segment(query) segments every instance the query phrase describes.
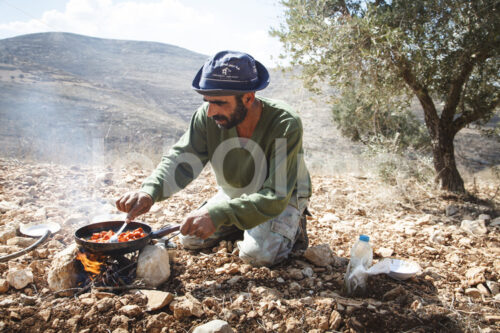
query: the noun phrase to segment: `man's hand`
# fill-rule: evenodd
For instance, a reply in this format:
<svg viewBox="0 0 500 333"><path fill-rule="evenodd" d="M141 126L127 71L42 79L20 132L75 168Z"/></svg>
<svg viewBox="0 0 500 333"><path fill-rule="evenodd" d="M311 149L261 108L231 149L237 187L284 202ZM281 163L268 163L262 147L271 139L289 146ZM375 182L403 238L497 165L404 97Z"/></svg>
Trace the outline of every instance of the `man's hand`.
<svg viewBox="0 0 500 333"><path fill-rule="evenodd" d="M216 230L215 226L211 219L207 209L202 207L201 209L194 211L184 220L180 230L183 235L188 235L195 236L202 239L206 239L213 234Z"/></svg>
<svg viewBox="0 0 500 333"><path fill-rule="evenodd" d="M154 203L152 197L148 194L144 192L129 192L124 195L116 201L116 206L118 210L128 213L125 221L128 223L130 222L138 216L147 212L148 212Z"/></svg>

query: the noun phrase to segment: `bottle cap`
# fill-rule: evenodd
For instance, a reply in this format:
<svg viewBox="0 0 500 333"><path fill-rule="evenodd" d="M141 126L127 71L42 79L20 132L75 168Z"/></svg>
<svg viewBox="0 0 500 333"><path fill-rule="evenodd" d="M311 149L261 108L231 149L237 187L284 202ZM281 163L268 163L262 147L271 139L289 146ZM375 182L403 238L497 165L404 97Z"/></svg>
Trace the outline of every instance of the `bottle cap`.
<svg viewBox="0 0 500 333"><path fill-rule="evenodd" d="M360 241L369 242L370 239L369 236L365 235L360 235L359 239Z"/></svg>

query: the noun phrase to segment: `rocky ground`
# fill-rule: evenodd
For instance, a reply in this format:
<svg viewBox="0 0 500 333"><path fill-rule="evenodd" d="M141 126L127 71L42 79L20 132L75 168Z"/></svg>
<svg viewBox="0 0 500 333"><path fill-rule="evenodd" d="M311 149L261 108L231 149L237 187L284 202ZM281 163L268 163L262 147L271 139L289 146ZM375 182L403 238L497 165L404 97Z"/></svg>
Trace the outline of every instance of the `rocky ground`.
<svg viewBox="0 0 500 333"><path fill-rule="evenodd" d="M117 213L113 206L114 200L125 191L138 188L147 172L131 167L122 169L36 164L0 158L0 255L4 256L26 246L27 240L15 235L20 223L51 221L61 223L61 230L33 251L16 259L0 263L0 332L191 332L196 326L218 319L226 321L236 332L277 332L496 332L500 330L500 297L498 280L500 276L499 193L498 185L477 183L468 189L473 196L464 198L438 192L410 182L392 187L366 177L313 175L314 193L309 207L313 215L308 222L311 249L307 255L296 253L284 263L272 268L253 268L240 262L234 242L222 242L215 248L201 253L183 250L181 245L170 251L171 273L170 279L156 289L173 294L159 309L149 309L150 296L132 291L111 292L100 289L65 297L48 288L47 275L55 255L74 243L73 232L86 223ZM422 271L407 281L397 281L385 275L371 277L365 294L349 298L341 291L350 248L360 233L371 235L375 263L385 257L399 258L419 263ZM152 211L139 219L157 229L168 223L180 223L186 214L216 192L210 171L205 171L199 179L169 200L155 205ZM314 251L320 252L322 257L314 257ZM26 284L19 281L23 274Z"/></svg>

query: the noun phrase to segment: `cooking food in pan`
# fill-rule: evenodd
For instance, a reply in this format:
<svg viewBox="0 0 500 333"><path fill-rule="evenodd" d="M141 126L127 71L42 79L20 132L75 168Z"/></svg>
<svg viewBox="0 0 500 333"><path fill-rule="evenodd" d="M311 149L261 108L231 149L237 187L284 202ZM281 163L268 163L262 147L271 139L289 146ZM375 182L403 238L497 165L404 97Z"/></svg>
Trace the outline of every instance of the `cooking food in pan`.
<svg viewBox="0 0 500 333"><path fill-rule="evenodd" d="M137 228L137 229L121 233L118 237L118 242L125 242L142 238L146 236L146 234L141 227ZM107 230L109 231L104 231L93 233L89 239L89 241L94 242L101 243L105 243L109 242L109 239L116 233L112 230Z"/></svg>

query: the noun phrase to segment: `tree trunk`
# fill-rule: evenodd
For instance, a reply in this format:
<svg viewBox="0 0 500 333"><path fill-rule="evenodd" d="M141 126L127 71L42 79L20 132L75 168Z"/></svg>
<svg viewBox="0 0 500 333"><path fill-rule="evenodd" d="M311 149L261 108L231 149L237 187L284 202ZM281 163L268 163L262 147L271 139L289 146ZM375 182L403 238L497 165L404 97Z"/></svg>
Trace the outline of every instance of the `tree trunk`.
<svg viewBox="0 0 500 333"><path fill-rule="evenodd" d="M440 127L437 134L437 140L433 140L433 146L432 144L434 166L436 171L437 177L440 181L441 189L454 192L465 193L464 182L460 175L456 166L454 151L454 134L447 131Z"/></svg>

